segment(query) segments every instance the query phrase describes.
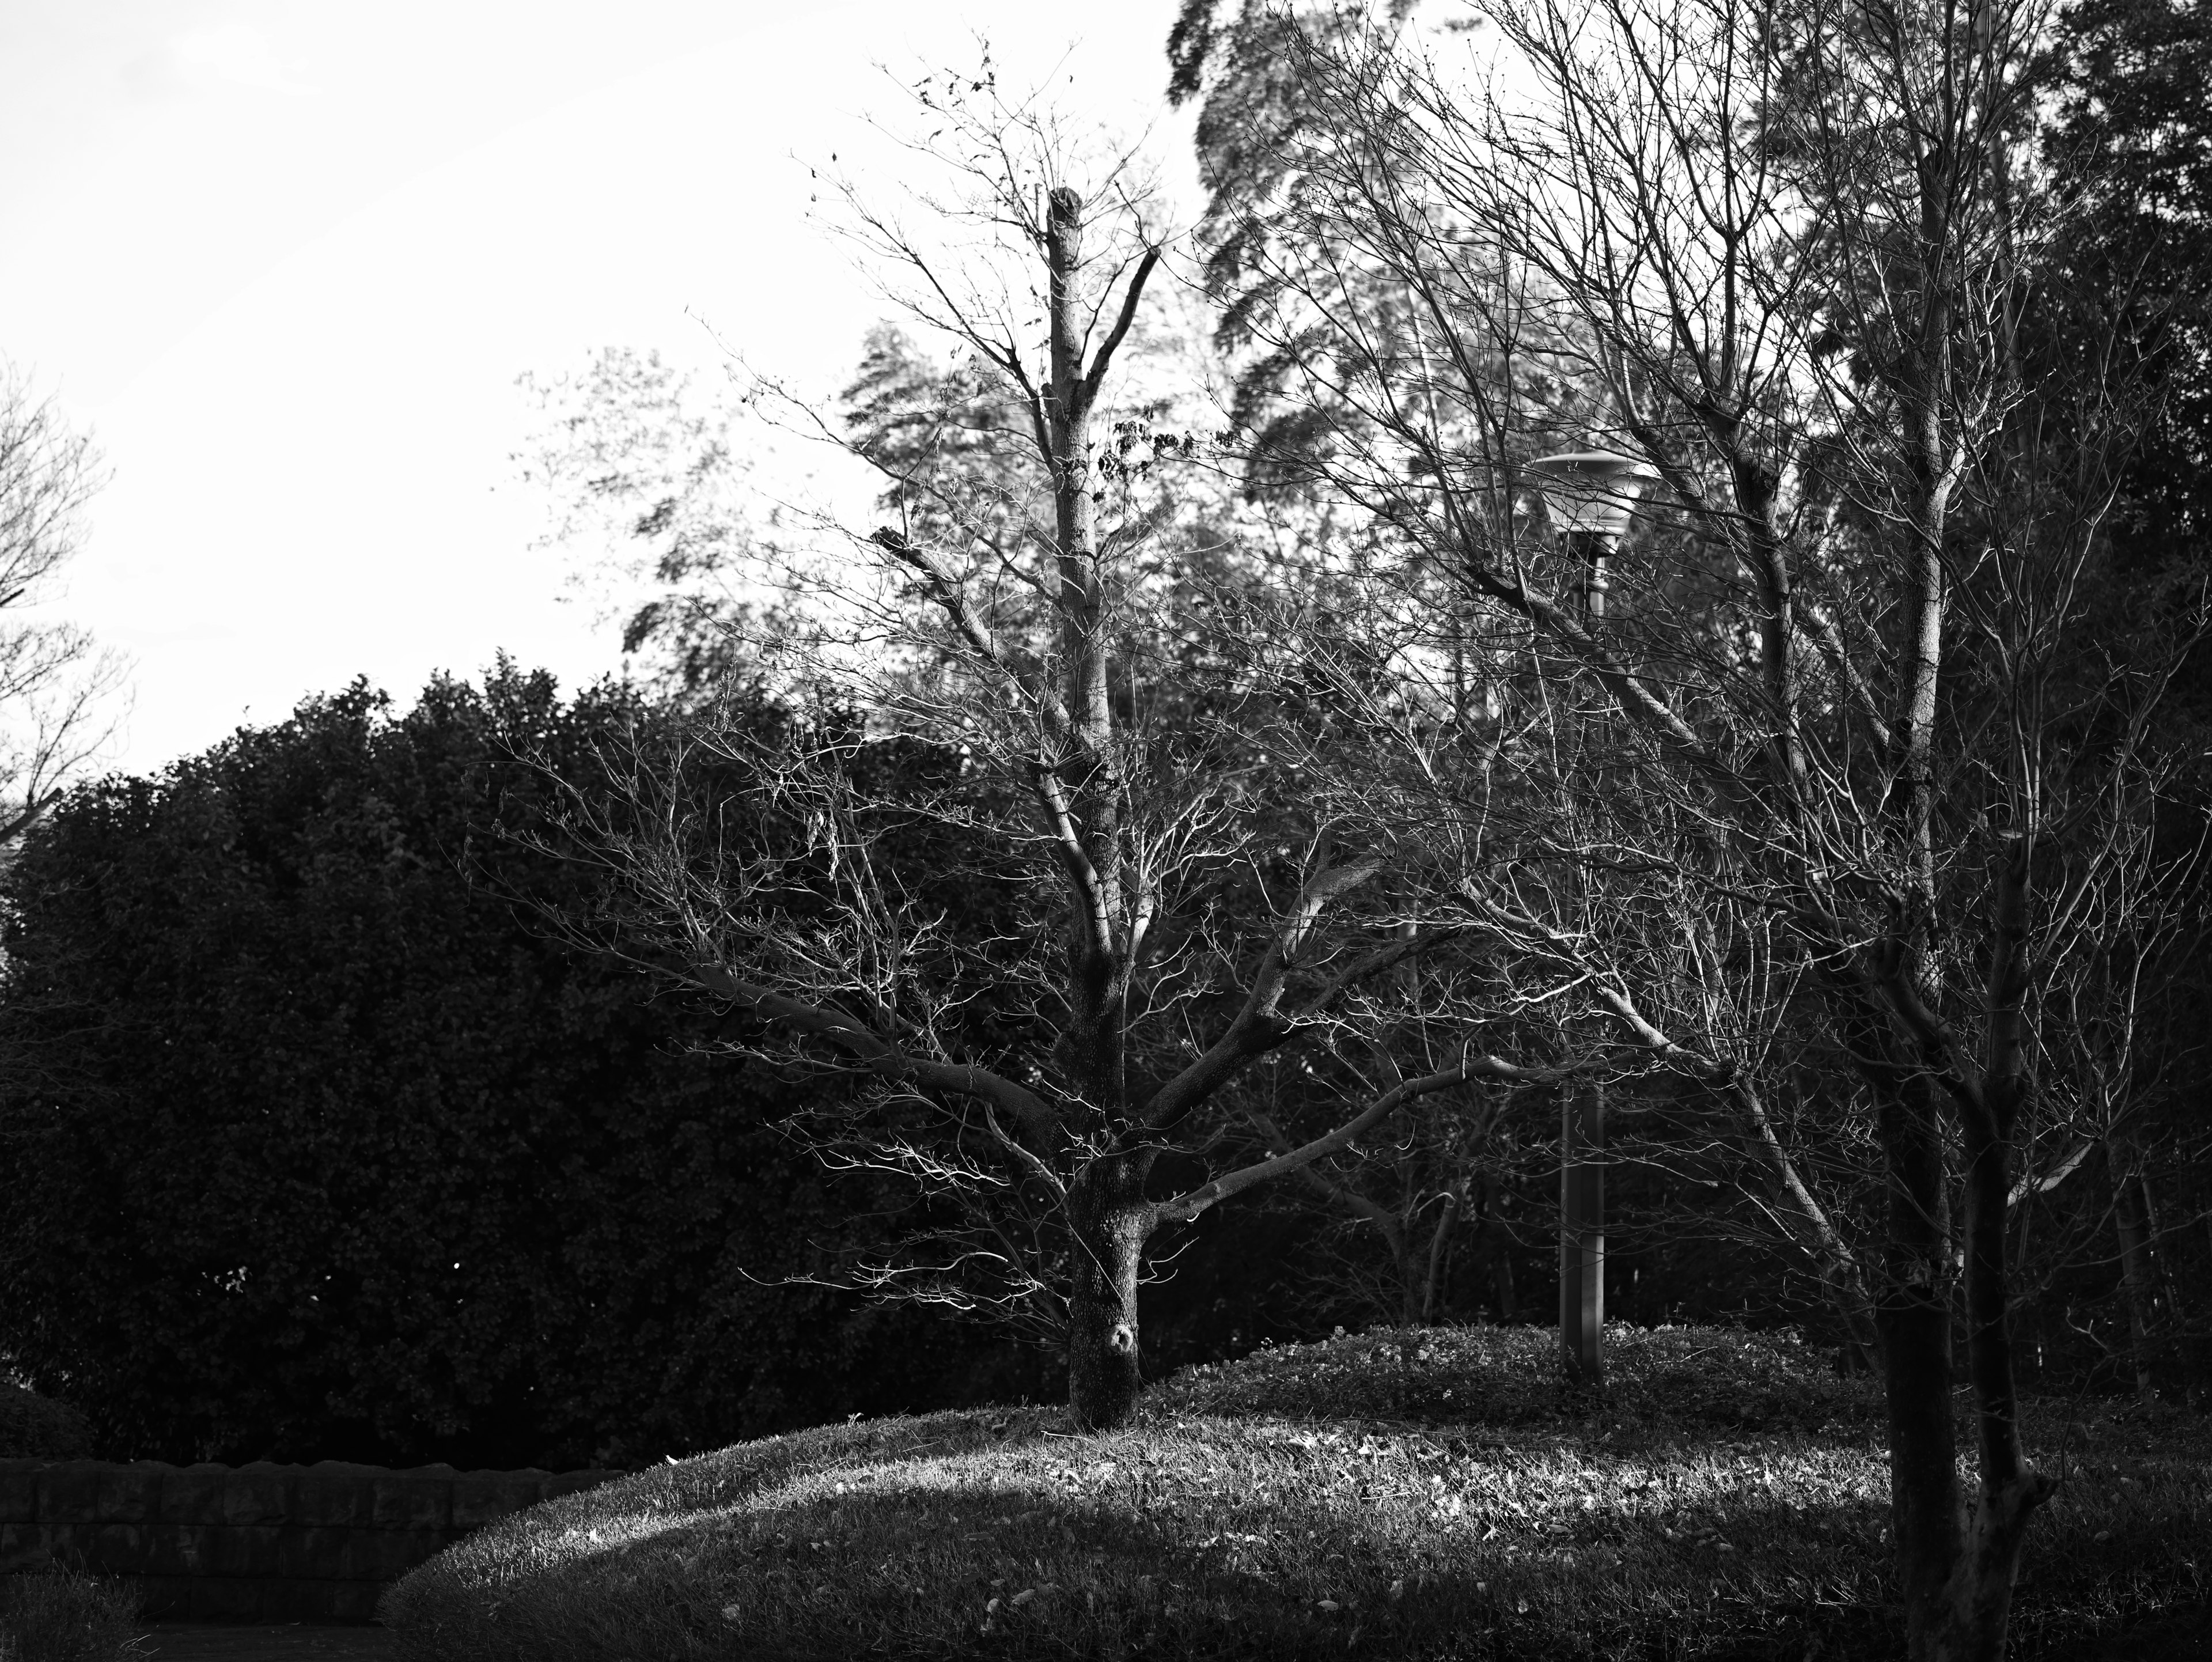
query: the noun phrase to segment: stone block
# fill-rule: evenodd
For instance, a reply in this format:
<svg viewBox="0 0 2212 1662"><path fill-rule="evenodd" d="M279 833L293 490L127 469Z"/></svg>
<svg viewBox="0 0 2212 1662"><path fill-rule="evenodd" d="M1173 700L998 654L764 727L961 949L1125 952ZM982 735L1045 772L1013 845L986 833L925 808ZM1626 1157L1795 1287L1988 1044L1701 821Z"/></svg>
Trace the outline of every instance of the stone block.
<svg viewBox="0 0 2212 1662"><path fill-rule="evenodd" d="M36 1476L47 1462L26 1459L0 1460L0 1524L36 1522Z"/></svg>
<svg viewBox="0 0 2212 1662"><path fill-rule="evenodd" d="M334 1613L347 1602L343 1595L354 1585L341 1581L310 1578L288 1580L270 1586L265 1619L316 1623L347 1619Z"/></svg>
<svg viewBox="0 0 2212 1662"><path fill-rule="evenodd" d="M282 1524L291 1511L291 1491L295 1469L261 1461L233 1470L225 1480L222 1522L234 1526Z"/></svg>
<svg viewBox="0 0 2212 1662"><path fill-rule="evenodd" d="M207 1576L195 1579L191 1583L190 1617L196 1620L247 1622L259 1621L264 1604L264 1584L254 1580Z"/></svg>
<svg viewBox="0 0 2212 1662"><path fill-rule="evenodd" d="M536 1504L540 1497L540 1475L520 1472L475 1471L459 1476L453 1484L450 1527L458 1531L471 1530Z"/></svg>
<svg viewBox="0 0 2212 1662"><path fill-rule="evenodd" d="M210 1525L223 1524L227 1485L231 1469L219 1464L202 1464L172 1470L164 1476L161 1501L162 1522L185 1525Z"/></svg>
<svg viewBox="0 0 2212 1662"><path fill-rule="evenodd" d="M325 1461L306 1470L298 1478L295 1488L293 1520L306 1527L369 1526L374 1521L374 1483L380 1474L378 1469Z"/></svg>
<svg viewBox="0 0 2212 1662"><path fill-rule="evenodd" d="M114 1575L134 1575L144 1573L147 1568L146 1526L130 1523L111 1523L94 1525L94 1537L83 1554L84 1567L96 1573Z"/></svg>
<svg viewBox="0 0 2212 1662"><path fill-rule="evenodd" d="M435 1555L447 1543L444 1532L434 1531L354 1531L340 1561L339 1577L346 1580L383 1583L396 1580L409 1570Z"/></svg>
<svg viewBox="0 0 2212 1662"><path fill-rule="evenodd" d="M322 1580L298 1583L300 1617L302 1621L325 1623L368 1624L376 1621L378 1602L386 1589L383 1584L346 1580Z"/></svg>
<svg viewBox="0 0 2212 1662"><path fill-rule="evenodd" d="M225 1526L213 1530L211 1574L219 1577L274 1578L278 1573L279 1550L283 1529L274 1524Z"/></svg>
<svg viewBox="0 0 2212 1662"><path fill-rule="evenodd" d="M334 1580L341 1577L347 1546L355 1535L364 1532L343 1526L311 1527L293 1526L283 1530L278 1552L278 1574L288 1580Z"/></svg>
<svg viewBox="0 0 2212 1662"><path fill-rule="evenodd" d="M98 1475L97 1521L105 1524L143 1524L159 1520L162 1480L171 1468L161 1463L143 1462L104 1467Z"/></svg>
<svg viewBox="0 0 2212 1662"><path fill-rule="evenodd" d="M50 1558L43 1529L34 1523L11 1521L0 1523L0 1575L42 1572L49 1567Z"/></svg>
<svg viewBox="0 0 2212 1662"><path fill-rule="evenodd" d="M96 1524L42 1522L36 1526L49 1557L57 1564L71 1568L82 1568L95 1548L100 1527Z"/></svg>
<svg viewBox="0 0 2212 1662"><path fill-rule="evenodd" d="M373 1485L372 1524L380 1530L444 1530L451 1527L451 1507L453 1474L451 1467L428 1467L392 1473L377 1479Z"/></svg>
<svg viewBox="0 0 2212 1662"><path fill-rule="evenodd" d="M212 1574L216 1556L216 1540L221 1531L220 1525L162 1523L145 1526L145 1574L150 1577L189 1577Z"/></svg>
<svg viewBox="0 0 2212 1662"><path fill-rule="evenodd" d="M151 1574L133 1578L142 1600L142 1618L150 1620L186 1616L190 1614L194 1579L187 1576Z"/></svg>
<svg viewBox="0 0 2212 1662"><path fill-rule="evenodd" d="M49 1464L35 1474L37 1517L40 1524L94 1524L99 1522L99 1490L102 1474L100 1467L89 1462L70 1462Z"/></svg>

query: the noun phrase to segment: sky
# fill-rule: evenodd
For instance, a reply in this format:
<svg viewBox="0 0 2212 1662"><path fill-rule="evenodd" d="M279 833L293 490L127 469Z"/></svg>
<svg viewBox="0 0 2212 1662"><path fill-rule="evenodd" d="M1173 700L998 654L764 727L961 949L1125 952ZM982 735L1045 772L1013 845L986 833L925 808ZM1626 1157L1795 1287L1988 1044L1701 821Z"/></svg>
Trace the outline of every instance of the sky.
<svg viewBox="0 0 2212 1662"><path fill-rule="evenodd" d="M474 675L502 651L577 685L617 666L615 630L568 581L568 560L539 544L548 507L514 463L534 419L515 377L577 368L599 347L651 349L710 373L727 348L805 386L833 387L885 305L842 246L810 220L811 167L834 153L865 191L896 188L900 166L865 122L900 110L899 82L975 59L988 38L1004 85L1041 84L1070 113L1154 136L1170 167L1186 146L1161 102L1174 0L1079 9L939 0L380 0L374 6L288 0L7 0L0 13L0 350L97 440L111 472L52 615L76 619L133 661L131 706L106 764L144 773L363 675L405 700L439 669Z"/></svg>

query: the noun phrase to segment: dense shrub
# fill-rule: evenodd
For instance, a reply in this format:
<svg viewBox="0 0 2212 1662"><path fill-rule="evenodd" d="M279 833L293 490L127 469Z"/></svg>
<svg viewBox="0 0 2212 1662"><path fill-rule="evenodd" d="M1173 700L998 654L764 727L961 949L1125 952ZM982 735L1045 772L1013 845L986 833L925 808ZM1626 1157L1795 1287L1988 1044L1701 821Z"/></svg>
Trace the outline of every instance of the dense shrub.
<svg viewBox="0 0 2212 1662"><path fill-rule="evenodd" d="M84 1416L65 1404L0 1380L0 1458L35 1458L62 1459L82 1458L92 1452L92 1432Z"/></svg>
<svg viewBox="0 0 2212 1662"><path fill-rule="evenodd" d="M107 1452L168 1458L336 1458L503 1464L638 1461L858 1410L977 1399L1006 1361L972 1337L778 1278L820 1268L873 1197L831 1180L774 1129L802 1087L700 1045L724 1033L719 1013L656 999L647 977L549 937L545 915L586 898L591 874L528 845L549 822L545 779L514 756L535 752L587 790L603 746L655 713L615 689L561 701L548 679L502 668L482 690L441 679L404 716L362 685L147 778L112 777L72 796L9 874L8 976L0 1020L9 1038L0 1157L12 1174L0 1229L0 1355L87 1409Z"/></svg>

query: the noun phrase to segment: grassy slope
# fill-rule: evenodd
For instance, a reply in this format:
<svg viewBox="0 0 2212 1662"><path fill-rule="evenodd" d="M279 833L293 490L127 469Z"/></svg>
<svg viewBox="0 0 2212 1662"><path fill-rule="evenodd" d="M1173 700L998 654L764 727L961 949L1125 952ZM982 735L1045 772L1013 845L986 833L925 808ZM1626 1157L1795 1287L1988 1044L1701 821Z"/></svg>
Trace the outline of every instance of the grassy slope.
<svg viewBox="0 0 2212 1662"><path fill-rule="evenodd" d="M603 1662L664 1658L1389 1656L1639 1657L1880 1656L1895 1646L1884 1606L1887 1475L1878 1392L1791 1345L1714 1329L1611 1330L1605 1402L1565 1390L1541 1329L1425 1331L1411 1350L1387 1334L1261 1352L1238 1363L1186 1372L1150 1395L1139 1424L1112 1434L1072 1436L1060 1409L980 1410L822 1428L730 1447L543 1506L480 1532L398 1584L385 1609L410 1662ZM2068 1415L2061 1406L2030 1415L2031 1448L2067 1482L2034 1530L2018 1606L2016 1657L2069 1655L2100 1629L2202 1601L2212 1576L2212 1434L2199 1420Z"/></svg>

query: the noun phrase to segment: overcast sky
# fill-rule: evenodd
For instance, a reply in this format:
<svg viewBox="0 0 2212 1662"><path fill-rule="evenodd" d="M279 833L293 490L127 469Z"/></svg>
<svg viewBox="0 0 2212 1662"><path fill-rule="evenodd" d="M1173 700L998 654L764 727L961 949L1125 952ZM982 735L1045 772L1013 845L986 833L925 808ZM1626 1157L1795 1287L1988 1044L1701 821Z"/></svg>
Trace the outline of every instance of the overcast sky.
<svg viewBox="0 0 2212 1662"><path fill-rule="evenodd" d="M853 362L863 328L884 310L839 247L807 223L808 159L869 157L859 119L896 108L884 74L970 61L986 34L1008 85L1054 77L1054 99L1074 113L1139 129L1159 111L1174 0L1081 9L938 0L9 0L0 9L0 350L33 374L100 441L113 472L59 607L135 659L136 706L114 763L143 771L362 674L405 697L440 667L472 675L502 648L575 681L615 664L614 642L583 600L566 600L561 558L532 546L544 512L510 463L531 419L514 378L578 365L594 347L622 344L710 362L703 319L752 360L826 387Z"/></svg>

